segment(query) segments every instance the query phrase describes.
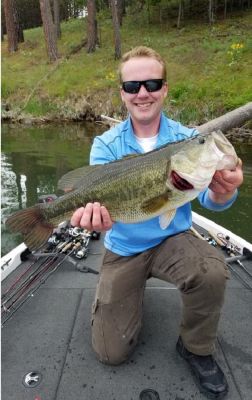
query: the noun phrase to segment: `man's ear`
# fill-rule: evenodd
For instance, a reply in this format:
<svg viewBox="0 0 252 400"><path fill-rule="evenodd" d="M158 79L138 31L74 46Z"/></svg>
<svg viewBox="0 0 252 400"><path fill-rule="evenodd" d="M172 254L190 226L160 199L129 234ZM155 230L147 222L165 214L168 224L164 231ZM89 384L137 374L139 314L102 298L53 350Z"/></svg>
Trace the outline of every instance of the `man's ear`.
<svg viewBox="0 0 252 400"><path fill-rule="evenodd" d="M168 94L169 91L168 84L166 81L163 86L164 92L164 98L166 98Z"/></svg>
<svg viewBox="0 0 252 400"><path fill-rule="evenodd" d="M125 97L124 92L121 86L120 88L120 93L122 101L122 102L126 102L125 101L124 95Z"/></svg>

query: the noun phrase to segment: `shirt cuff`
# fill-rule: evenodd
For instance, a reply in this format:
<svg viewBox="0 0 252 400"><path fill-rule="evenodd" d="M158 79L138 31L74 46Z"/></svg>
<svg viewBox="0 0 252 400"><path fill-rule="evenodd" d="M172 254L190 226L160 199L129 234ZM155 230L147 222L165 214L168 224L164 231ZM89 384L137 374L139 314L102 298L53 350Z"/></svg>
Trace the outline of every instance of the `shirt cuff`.
<svg viewBox="0 0 252 400"><path fill-rule="evenodd" d="M233 196L226 202L222 204L212 201L209 196L209 189L208 189L203 193L201 194L200 198L200 202L202 205L203 206L211 210L216 211L221 211L227 209L233 204L236 199L238 195L238 191L237 188Z"/></svg>

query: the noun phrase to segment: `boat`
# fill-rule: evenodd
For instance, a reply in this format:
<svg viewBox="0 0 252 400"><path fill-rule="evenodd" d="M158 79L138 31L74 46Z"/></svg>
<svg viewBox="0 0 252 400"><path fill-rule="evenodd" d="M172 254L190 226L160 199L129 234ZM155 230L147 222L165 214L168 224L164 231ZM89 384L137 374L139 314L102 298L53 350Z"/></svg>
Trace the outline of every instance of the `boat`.
<svg viewBox="0 0 252 400"><path fill-rule="evenodd" d="M49 240L46 247L32 253L23 243L1 258L2 288L2 398L6 400L77 400L81 399L94 400L190 400L205 399L196 386L187 365L178 355L175 349L178 334L181 311L180 295L175 286L151 277L147 282L144 301L144 322L137 347L128 361L120 366L110 366L100 363L93 352L91 344L90 315L104 250L102 237L96 232L85 231L62 224ZM251 306L252 302L252 244L239 237L221 226L193 212L193 234L224 252L231 274L226 293L226 298L218 333L216 358L226 374L229 385L228 400L249 400L251 396L252 354L251 340L252 324ZM82 242L76 247L80 237Z"/></svg>

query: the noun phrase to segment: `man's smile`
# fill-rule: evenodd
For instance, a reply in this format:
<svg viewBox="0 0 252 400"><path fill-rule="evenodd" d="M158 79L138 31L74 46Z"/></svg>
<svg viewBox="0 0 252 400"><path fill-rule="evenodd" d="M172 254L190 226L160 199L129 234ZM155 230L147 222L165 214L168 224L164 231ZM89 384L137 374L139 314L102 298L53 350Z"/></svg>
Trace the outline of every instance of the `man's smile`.
<svg viewBox="0 0 252 400"><path fill-rule="evenodd" d="M147 102L149 103L135 103L136 106L140 108L146 108L150 107L153 103L151 102Z"/></svg>

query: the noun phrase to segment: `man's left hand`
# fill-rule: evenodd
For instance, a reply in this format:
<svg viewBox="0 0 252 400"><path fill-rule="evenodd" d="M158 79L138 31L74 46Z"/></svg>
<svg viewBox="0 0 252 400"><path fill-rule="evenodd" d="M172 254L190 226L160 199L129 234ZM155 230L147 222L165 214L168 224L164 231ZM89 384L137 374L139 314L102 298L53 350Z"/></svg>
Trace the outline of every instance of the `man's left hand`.
<svg viewBox="0 0 252 400"><path fill-rule="evenodd" d="M216 171L211 182L209 186L210 192L210 197L214 202L223 203L229 200L234 194L237 188L242 184L243 180L242 162L239 158L236 168L233 170L224 170Z"/></svg>

